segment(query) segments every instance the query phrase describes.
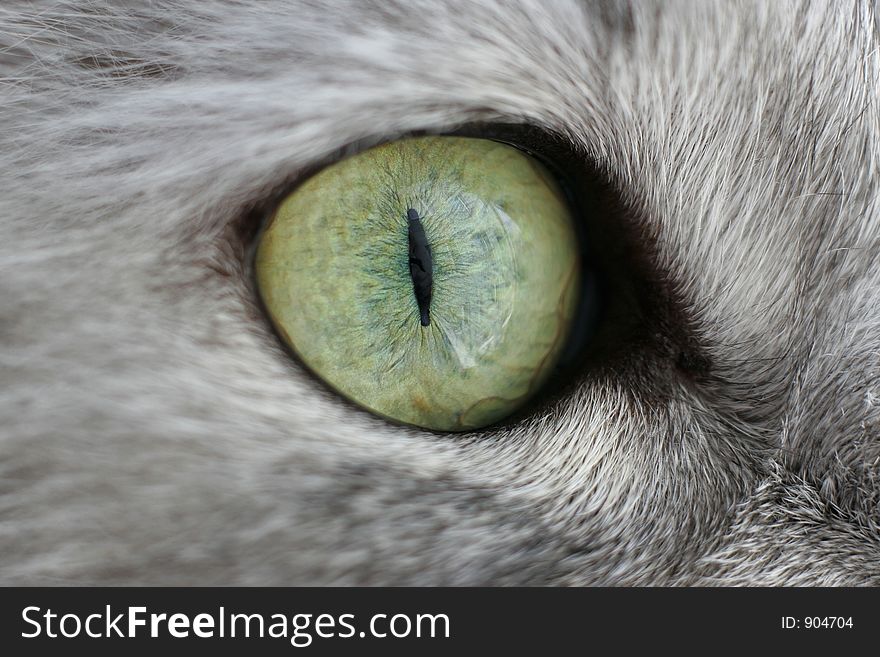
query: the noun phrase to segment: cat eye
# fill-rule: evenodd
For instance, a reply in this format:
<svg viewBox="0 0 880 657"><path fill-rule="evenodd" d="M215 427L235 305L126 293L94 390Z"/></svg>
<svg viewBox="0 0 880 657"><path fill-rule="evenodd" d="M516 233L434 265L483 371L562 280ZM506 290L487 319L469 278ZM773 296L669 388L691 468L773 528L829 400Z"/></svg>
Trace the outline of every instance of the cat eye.
<svg viewBox="0 0 880 657"><path fill-rule="evenodd" d="M582 297L582 253L574 213L558 182L546 167L522 150L498 141L460 136L409 137L366 150L328 166L299 185L274 211L257 241L254 264L257 287L268 316L282 340L313 373L346 398L386 419L438 431L464 431L482 428L509 417L540 391L569 345Z"/></svg>

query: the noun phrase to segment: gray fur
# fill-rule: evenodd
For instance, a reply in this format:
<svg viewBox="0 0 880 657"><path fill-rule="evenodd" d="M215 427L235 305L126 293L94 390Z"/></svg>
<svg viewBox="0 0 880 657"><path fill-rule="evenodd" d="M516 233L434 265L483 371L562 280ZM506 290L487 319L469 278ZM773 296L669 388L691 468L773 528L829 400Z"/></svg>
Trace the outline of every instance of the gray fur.
<svg viewBox="0 0 880 657"><path fill-rule="evenodd" d="M0 19L0 581L9 584L880 584L880 146L878 21L872 3L546 2L227 0L129 2L2 2ZM511 429L446 437L388 425L326 392L283 353L255 304L238 224L253 204L346 144L422 129L447 129L476 120L532 123L561 133L609 175L635 209L654 264L686 311L711 375L691 379L664 357L634 360L618 371L584 372L574 392Z"/></svg>

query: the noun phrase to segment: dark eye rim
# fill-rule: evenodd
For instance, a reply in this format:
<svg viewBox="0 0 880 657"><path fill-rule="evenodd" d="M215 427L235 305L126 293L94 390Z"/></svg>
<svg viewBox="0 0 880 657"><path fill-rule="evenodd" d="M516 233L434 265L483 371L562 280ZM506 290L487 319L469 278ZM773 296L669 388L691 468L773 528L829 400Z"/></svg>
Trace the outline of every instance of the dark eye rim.
<svg viewBox="0 0 880 657"><path fill-rule="evenodd" d="M607 176L566 138L556 133L527 124L472 123L447 130L410 131L383 138L370 138L346 145L289 177L267 193L245 213L237 232L244 245L244 264L251 294L262 320L268 324L282 350L319 385L348 407L396 426L444 436L467 436L511 430L568 398L590 372L613 368L618 357L627 352L640 333L644 318L642 307L643 287L638 280L641 268L630 247L634 243L627 231L631 226L627 208ZM464 136L498 141L519 149L540 162L553 174L566 197L573 213L580 243L583 286L572 334L554 371L538 391L516 411L497 422L475 430L460 432L445 432L403 423L363 408L336 390L303 362L272 320L257 287L254 264L256 246L281 202L307 179L340 160L379 145L406 138L427 135Z"/></svg>

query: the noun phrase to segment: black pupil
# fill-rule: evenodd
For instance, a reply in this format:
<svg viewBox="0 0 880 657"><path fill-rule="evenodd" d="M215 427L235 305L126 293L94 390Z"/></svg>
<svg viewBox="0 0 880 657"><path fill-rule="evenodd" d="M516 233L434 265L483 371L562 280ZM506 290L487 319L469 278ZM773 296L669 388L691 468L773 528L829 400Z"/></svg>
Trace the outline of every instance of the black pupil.
<svg viewBox="0 0 880 657"><path fill-rule="evenodd" d="M415 209L409 208L407 212L409 247L409 267L414 291L420 314L420 322L422 326L430 326L430 319L429 310L432 293L433 273L433 264L430 246L418 213Z"/></svg>

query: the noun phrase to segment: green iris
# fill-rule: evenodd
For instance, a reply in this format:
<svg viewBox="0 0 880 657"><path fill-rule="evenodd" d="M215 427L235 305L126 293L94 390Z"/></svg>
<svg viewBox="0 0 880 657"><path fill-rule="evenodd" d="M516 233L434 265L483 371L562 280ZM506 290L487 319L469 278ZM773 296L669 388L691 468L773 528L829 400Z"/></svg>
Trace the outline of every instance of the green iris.
<svg viewBox="0 0 880 657"><path fill-rule="evenodd" d="M426 137L398 140L349 157L309 178L281 203L261 237L255 259L257 283L266 308L279 334L313 372L349 399L389 419L436 430L459 431L480 428L503 419L533 395L547 379L567 341L580 287L579 247L570 211L556 183L540 164L516 148L489 140L454 137Z"/></svg>

